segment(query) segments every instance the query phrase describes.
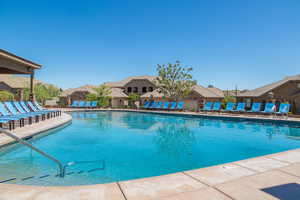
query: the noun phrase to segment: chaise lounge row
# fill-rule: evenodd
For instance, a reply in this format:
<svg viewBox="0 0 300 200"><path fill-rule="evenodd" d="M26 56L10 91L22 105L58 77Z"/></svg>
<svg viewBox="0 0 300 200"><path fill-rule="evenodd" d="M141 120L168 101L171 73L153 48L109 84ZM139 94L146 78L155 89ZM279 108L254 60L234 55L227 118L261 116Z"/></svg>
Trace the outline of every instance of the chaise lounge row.
<svg viewBox="0 0 300 200"><path fill-rule="evenodd" d="M98 106L98 102L96 101L73 101L71 105L70 106L70 107L75 108L96 108Z"/></svg>
<svg viewBox="0 0 300 200"><path fill-rule="evenodd" d="M185 103L183 102L169 102L153 101L146 101L143 106L144 109L153 109L170 110L183 110L184 108Z"/></svg>
<svg viewBox="0 0 300 200"><path fill-rule="evenodd" d="M251 107L251 110L246 111L246 103L242 102L240 102L237 104L231 102L227 103L226 107L225 109L221 109L221 102L216 102L214 103L210 102L206 102L203 109L199 110L202 111L216 111L227 112L254 113L270 114L287 115L290 109L290 104L286 103L281 103L278 110L276 110L276 105L273 103L266 103L264 108L265 109L261 110L261 103L253 103Z"/></svg>
<svg viewBox="0 0 300 200"><path fill-rule="evenodd" d="M11 130L18 126L21 127L25 126L27 124L37 123L41 120L45 120L54 117L61 115L61 111L57 110L46 110L40 106L37 102L29 102L31 101L26 102L22 101L18 102L17 101L11 102L12 101L8 101L4 102L0 102L0 127L3 128L7 128Z"/></svg>

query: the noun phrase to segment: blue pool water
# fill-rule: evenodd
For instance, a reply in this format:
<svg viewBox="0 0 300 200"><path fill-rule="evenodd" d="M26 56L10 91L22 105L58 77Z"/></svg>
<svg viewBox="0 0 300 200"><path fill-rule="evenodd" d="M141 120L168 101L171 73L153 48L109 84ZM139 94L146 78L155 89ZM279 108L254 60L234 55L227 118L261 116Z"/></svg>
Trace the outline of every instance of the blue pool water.
<svg viewBox="0 0 300 200"><path fill-rule="evenodd" d="M73 161L88 161L68 167L65 178L54 177L57 172L56 165L24 147L19 145L12 149L0 153L0 180L15 179L6 183L37 185L80 185L112 182L160 175L210 166L278 152L293 149L300 147L300 129L295 126L227 119L212 119L196 117L173 116L167 115L126 112L78 112L72 113L73 119L72 124L64 128L50 132L52 134L29 141L35 146L54 156L65 163Z"/></svg>

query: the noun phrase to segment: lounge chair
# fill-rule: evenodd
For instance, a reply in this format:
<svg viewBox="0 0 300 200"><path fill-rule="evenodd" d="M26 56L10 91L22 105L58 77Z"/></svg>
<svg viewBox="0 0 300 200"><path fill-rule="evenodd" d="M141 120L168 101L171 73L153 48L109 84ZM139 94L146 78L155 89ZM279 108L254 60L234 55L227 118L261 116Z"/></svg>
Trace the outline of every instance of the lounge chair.
<svg viewBox="0 0 300 200"><path fill-rule="evenodd" d="M169 102L164 102L163 106L162 107L163 110L165 110L169 109Z"/></svg>
<svg viewBox="0 0 300 200"><path fill-rule="evenodd" d="M271 114L275 112L275 109L276 107L274 103L267 103L265 106L265 107L264 111L261 111L261 113Z"/></svg>
<svg viewBox="0 0 300 200"><path fill-rule="evenodd" d="M234 110L235 105L236 104L232 102L228 102L225 109L221 111L226 112L230 112Z"/></svg>
<svg viewBox="0 0 300 200"><path fill-rule="evenodd" d="M86 102L84 101L79 101L77 108L78 107L82 108L85 107Z"/></svg>
<svg viewBox="0 0 300 200"><path fill-rule="evenodd" d="M175 102L171 102L170 110L175 110L176 108L177 103Z"/></svg>
<svg viewBox="0 0 300 200"><path fill-rule="evenodd" d="M9 130L11 130L15 128L14 125L14 120L8 119L1 119L1 116L0 119L0 128L4 128L3 127L4 124L8 124L9 128Z"/></svg>
<svg viewBox="0 0 300 200"><path fill-rule="evenodd" d="M144 109L148 109L150 105L150 102L149 101L145 101L143 107Z"/></svg>
<svg viewBox="0 0 300 200"><path fill-rule="evenodd" d="M71 105L69 106L72 107L78 107L79 102L77 101L73 101Z"/></svg>
<svg viewBox="0 0 300 200"><path fill-rule="evenodd" d="M91 101L86 101L85 106L83 107L90 108L91 106Z"/></svg>
<svg viewBox="0 0 300 200"><path fill-rule="evenodd" d="M234 109L233 112L245 112L245 109L246 103L242 102L239 102L235 111Z"/></svg>
<svg viewBox="0 0 300 200"><path fill-rule="evenodd" d="M249 113L256 113L260 112L261 107L261 103L253 103L250 111L246 111Z"/></svg>
<svg viewBox="0 0 300 200"><path fill-rule="evenodd" d="M46 113L42 112L35 112L30 109L30 107L28 107L28 106L24 101L20 101L19 103L22 107L24 111L25 109L26 113L30 113L34 112L34 113L42 115L46 115ZM38 119L37 120L38 122Z"/></svg>
<svg viewBox="0 0 300 200"><path fill-rule="evenodd" d="M284 115L288 116L288 113L290 109L290 104L285 103L281 103L279 109L279 111L274 113L277 115L281 115L284 116Z"/></svg>
<svg viewBox="0 0 300 200"><path fill-rule="evenodd" d="M19 113L24 114L30 114L35 117L35 121L37 122L39 121L39 117L42 117L43 119L44 115L43 113L29 112L27 112L20 103L21 102L13 102L13 103L15 107L18 111ZM33 123L31 122L33 121L29 122L29 123Z"/></svg>
<svg viewBox="0 0 300 200"><path fill-rule="evenodd" d="M49 110L45 109L36 101L34 101L33 104L35 105L38 110L38 111L42 112L46 111L47 112L54 113L54 116L58 116L61 115L61 111L59 110Z"/></svg>
<svg viewBox="0 0 300 200"><path fill-rule="evenodd" d="M150 101L148 107L145 109L151 109L151 108L155 102L154 101Z"/></svg>
<svg viewBox="0 0 300 200"><path fill-rule="evenodd" d="M184 108L185 102L178 102L176 109L179 110L183 110Z"/></svg>
<svg viewBox="0 0 300 200"><path fill-rule="evenodd" d="M25 118L24 119L24 126L25 124L25 119L28 119L28 124L32 124L33 120L31 119L34 117L36 117L36 122L39 121L38 115L36 114L23 113L19 112L17 108L16 108L12 102L7 102L9 101L5 102L4 103L4 104L6 108L13 116L17 116ZM43 117L42 118L43 120Z"/></svg>
<svg viewBox="0 0 300 200"><path fill-rule="evenodd" d="M200 111L211 111L212 107L212 102L206 102L204 105L203 109L200 109Z"/></svg>
<svg viewBox="0 0 300 200"><path fill-rule="evenodd" d="M0 118L3 122L4 123L9 122L7 123L11 123L13 124L9 124L13 126L14 129L15 126L15 121L19 121L19 126L21 127L25 125L25 117L17 115L13 115L6 109L5 105L1 102L0 103L0 111L1 115Z"/></svg>
<svg viewBox="0 0 300 200"><path fill-rule="evenodd" d="M98 104L98 101L92 101L91 103L91 107L94 108L96 108Z"/></svg>
<svg viewBox="0 0 300 200"><path fill-rule="evenodd" d="M148 107L151 109L156 109L158 102L152 102L152 104Z"/></svg>
<svg viewBox="0 0 300 200"><path fill-rule="evenodd" d="M159 103L158 101L155 107L155 109L161 109L163 104L160 100Z"/></svg>
<svg viewBox="0 0 300 200"><path fill-rule="evenodd" d="M221 102L216 102L213 104L213 108L210 110L215 111L220 111L221 109Z"/></svg>
<svg viewBox="0 0 300 200"><path fill-rule="evenodd" d="M26 107L29 108L30 111L36 113L42 114L46 116L47 114L47 118L53 117L54 114L54 116L56 115L56 111L50 110L40 110L34 106L32 102L30 101L26 101L28 102L24 103L24 105L29 105ZM23 107L23 104L21 104L22 105Z"/></svg>

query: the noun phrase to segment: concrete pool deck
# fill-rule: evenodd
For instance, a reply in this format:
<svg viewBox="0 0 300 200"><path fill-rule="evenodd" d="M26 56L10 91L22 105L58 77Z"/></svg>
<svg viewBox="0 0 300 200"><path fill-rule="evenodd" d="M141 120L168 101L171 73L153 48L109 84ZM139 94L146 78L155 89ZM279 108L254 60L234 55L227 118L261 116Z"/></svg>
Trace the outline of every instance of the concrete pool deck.
<svg viewBox="0 0 300 200"><path fill-rule="evenodd" d="M0 184L0 200L47 200L58 199L62 200L69 199L75 200L79 199L90 200L172 200L224 200L235 199L252 200L261 199L266 200L281 199L288 196L288 200L295 199L299 199L300 183L300 149L292 150L268 155L210 167L147 178L104 184L81 186L50 187L40 186L31 186L8 184ZM32 124L27 130L21 128L16 130L16 134L27 136L40 133L54 126L57 127L59 123L64 124L70 120L70 116L64 113L61 119L50 119L48 123L40 122L39 126L34 128ZM190 114L187 112L171 112L175 114ZM291 121L300 121L300 119L288 119ZM31 132L33 128L37 133ZM150 113L156 111L146 111ZM199 116L204 114L195 114ZM61 122L65 119L65 123Z"/></svg>
<svg viewBox="0 0 300 200"><path fill-rule="evenodd" d="M62 112L61 116L59 116L43 121L38 122L40 123L34 123L30 125L26 125L25 127L19 128L15 128L17 129L10 131L13 133L17 136L22 139L32 137L49 130L59 127L72 121L72 117L71 116L67 114ZM16 143L13 139L5 135L0 133L0 148L7 146L11 144Z"/></svg>

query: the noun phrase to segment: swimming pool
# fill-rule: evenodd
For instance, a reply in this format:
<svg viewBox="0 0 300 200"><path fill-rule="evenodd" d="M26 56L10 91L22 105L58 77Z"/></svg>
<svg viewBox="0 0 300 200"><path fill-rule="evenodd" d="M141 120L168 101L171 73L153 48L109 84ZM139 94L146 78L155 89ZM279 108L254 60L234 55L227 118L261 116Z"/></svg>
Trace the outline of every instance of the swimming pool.
<svg viewBox="0 0 300 200"><path fill-rule="evenodd" d="M287 125L276 123L254 121L226 118L214 118L183 116L178 116L132 112L102 111L104 112L77 112L71 113L73 120L72 124L62 129L51 131L47 136L36 139L30 141L33 145L54 156L65 163L81 161L79 163L68 167L64 178L56 177L57 169L56 165L39 155L20 145L8 151L2 151L0 155L0 180L12 180L5 183L11 183L33 185L80 185L105 183L154 176L220 164L293 149L300 147L300 128L294 124Z"/></svg>

